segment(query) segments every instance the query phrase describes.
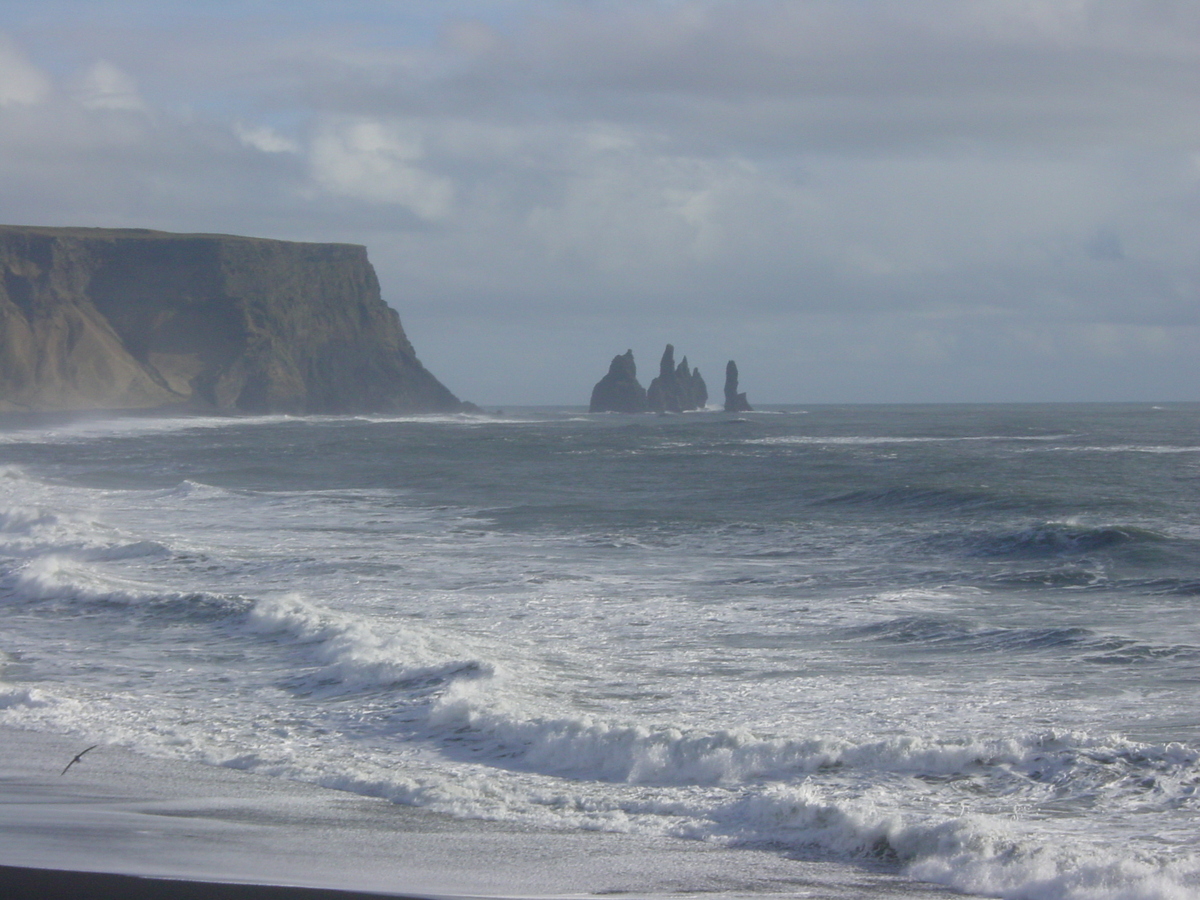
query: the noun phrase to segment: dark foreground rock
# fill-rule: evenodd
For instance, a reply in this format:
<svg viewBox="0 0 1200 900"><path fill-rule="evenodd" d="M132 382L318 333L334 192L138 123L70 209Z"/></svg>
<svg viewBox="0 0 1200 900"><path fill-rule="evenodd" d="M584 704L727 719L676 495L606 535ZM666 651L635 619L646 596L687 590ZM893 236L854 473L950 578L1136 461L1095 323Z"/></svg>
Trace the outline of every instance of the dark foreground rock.
<svg viewBox="0 0 1200 900"><path fill-rule="evenodd" d="M589 409L590 412L607 412L638 413L647 411L647 396L646 391L637 380L636 366L631 349L624 354L615 356L611 362L609 371L595 386L592 392Z"/></svg>
<svg viewBox="0 0 1200 900"><path fill-rule="evenodd" d="M727 363L724 391L725 402L724 409L728 412L752 411L745 392L738 393L739 374L735 361L731 360Z"/></svg>
<svg viewBox="0 0 1200 900"><path fill-rule="evenodd" d="M337 413L359 411L448 411L465 406L420 364L395 311L382 301L376 276L363 246L290 242L221 235L188 235L138 230L0 226L0 411L156 408L172 406L250 412Z"/></svg>

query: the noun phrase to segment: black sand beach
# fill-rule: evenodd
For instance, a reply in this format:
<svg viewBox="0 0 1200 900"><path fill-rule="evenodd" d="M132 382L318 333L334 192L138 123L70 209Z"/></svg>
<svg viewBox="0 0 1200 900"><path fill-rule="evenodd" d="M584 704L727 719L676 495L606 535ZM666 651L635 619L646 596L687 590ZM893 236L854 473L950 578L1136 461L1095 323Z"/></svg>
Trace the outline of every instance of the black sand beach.
<svg viewBox="0 0 1200 900"><path fill-rule="evenodd" d="M377 900L382 896L399 897L404 896L316 888L193 881L128 875L0 866L0 893L10 900L79 900L84 897L90 900L226 900Z"/></svg>

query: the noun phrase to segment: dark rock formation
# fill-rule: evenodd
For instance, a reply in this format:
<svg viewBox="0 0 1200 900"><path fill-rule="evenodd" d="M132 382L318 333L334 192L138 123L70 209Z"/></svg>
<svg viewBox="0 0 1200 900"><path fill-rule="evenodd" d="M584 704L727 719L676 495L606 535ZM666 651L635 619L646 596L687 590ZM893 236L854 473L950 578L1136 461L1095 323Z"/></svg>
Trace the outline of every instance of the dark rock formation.
<svg viewBox="0 0 1200 900"><path fill-rule="evenodd" d="M690 380L690 395L696 409L704 409L708 401L708 393L707 386L700 373L698 368L694 368L691 373Z"/></svg>
<svg viewBox="0 0 1200 900"><path fill-rule="evenodd" d="M724 389L725 402L724 409L728 412L752 411L745 392L739 393L737 389L739 379L738 370L735 362L731 360L727 363L726 372L726 379Z"/></svg>
<svg viewBox="0 0 1200 900"><path fill-rule="evenodd" d="M376 276L361 245L299 243L220 235L181 235L154 231L0 226L0 410L46 410L148 408L174 405L249 412L446 411L465 407L420 364L395 312L383 302Z"/></svg>
<svg viewBox="0 0 1200 900"><path fill-rule="evenodd" d="M675 372L675 381L680 397L680 404L682 409L701 409L707 404L707 387L698 369L690 370L686 355L681 361Z"/></svg>
<svg viewBox="0 0 1200 900"><path fill-rule="evenodd" d="M674 362L674 346L668 343L660 362L660 373L651 383L647 391L647 402L650 409L657 412L679 412L703 408L708 398L707 387L698 369L690 370L686 356L681 360L677 368Z"/></svg>
<svg viewBox="0 0 1200 900"><path fill-rule="evenodd" d="M614 356L609 371L595 386L592 393L589 412L607 412L638 413L647 411L647 392L637 380L636 367L632 350L627 350L626 354Z"/></svg>

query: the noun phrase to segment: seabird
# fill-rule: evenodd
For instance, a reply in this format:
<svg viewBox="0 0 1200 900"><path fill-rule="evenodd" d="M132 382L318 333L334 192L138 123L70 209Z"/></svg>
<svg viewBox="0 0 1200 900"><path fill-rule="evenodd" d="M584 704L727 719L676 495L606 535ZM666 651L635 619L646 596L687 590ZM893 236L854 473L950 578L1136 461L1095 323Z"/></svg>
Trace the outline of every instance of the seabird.
<svg viewBox="0 0 1200 900"><path fill-rule="evenodd" d="M73 764L80 762L85 754L99 746L100 745L92 745L79 753L69 762L60 774L60 776L65 774Z"/></svg>

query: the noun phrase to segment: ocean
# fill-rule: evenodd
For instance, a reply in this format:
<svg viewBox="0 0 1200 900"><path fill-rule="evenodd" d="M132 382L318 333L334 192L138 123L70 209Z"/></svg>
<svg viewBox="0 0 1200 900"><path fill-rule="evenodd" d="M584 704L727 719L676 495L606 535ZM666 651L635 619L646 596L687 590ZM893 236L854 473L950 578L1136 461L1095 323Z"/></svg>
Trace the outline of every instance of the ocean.
<svg viewBox="0 0 1200 900"><path fill-rule="evenodd" d="M147 417L11 420L0 431L0 726L123 748L144 758L206 764L523 829L756 851L781 862L877 872L978 896L1048 900L1179 900L1200 894L1200 404L777 407L744 414L591 415L569 408L522 408L492 415L315 417Z"/></svg>

